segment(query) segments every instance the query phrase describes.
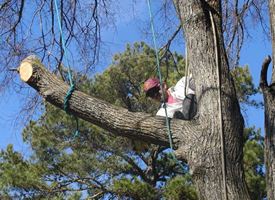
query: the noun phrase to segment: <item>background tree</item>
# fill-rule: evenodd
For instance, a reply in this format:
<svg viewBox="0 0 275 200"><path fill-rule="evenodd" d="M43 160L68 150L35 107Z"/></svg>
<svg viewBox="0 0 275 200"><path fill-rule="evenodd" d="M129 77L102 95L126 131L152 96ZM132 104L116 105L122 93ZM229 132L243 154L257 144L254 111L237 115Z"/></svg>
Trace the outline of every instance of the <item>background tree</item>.
<svg viewBox="0 0 275 200"><path fill-rule="evenodd" d="M265 161L267 172L267 179L266 179L268 187L267 190L268 198L274 198L275 190L275 184L274 163L275 153L274 146L275 142L274 137L274 107L274 86L275 77L274 68L275 50L275 46L274 42L275 36L274 28L275 20L275 1L271 0L269 2L270 23L271 25L272 54L273 63L271 81L269 85L267 78L267 73L268 67L271 61L271 57L269 56L265 59L262 66L261 75L260 86L262 90L264 98L265 112Z"/></svg>

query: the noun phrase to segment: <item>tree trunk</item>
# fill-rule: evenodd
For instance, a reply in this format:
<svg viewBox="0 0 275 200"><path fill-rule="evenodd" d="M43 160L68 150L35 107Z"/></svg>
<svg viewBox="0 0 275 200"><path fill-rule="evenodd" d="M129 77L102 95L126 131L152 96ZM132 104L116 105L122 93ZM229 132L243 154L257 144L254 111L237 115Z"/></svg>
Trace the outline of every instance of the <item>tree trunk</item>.
<svg viewBox="0 0 275 200"><path fill-rule="evenodd" d="M272 49L272 57L273 61L272 74L271 84L268 86L267 77L267 72L268 66L271 61L270 57L266 58L262 66L260 85L263 93L264 98L265 114L265 156L266 174L267 192L267 196L269 200L275 200L275 136L274 138L275 130L275 107L274 109L275 101L275 89L274 85L275 81L275 70L274 68L275 50L275 0L269 0L270 24L271 33Z"/></svg>
<svg viewBox="0 0 275 200"><path fill-rule="evenodd" d="M244 173L242 165L242 148L243 120L241 115L232 80L230 76L228 64L223 44L223 39L221 29L221 17L220 1L209 1L209 3L199 0L173 0L177 9L182 22L187 40L189 56L189 68L196 82L196 92L198 103L199 116L197 119L190 121L179 120L175 119L171 120L171 125L173 136L173 141L177 148L175 152L178 158L184 159L188 161L193 178L197 188L200 199L213 200L229 199L234 200L244 200L249 199L248 193L244 179ZM74 91L70 99L68 112L119 135L166 146L168 146L168 139L164 119L150 116L143 113L132 113L125 109L116 107L96 98L87 95L79 91ZM22 61L19 70L21 79L35 89L48 101L58 107L63 108L64 98L70 86L68 86L46 70L37 59L30 57ZM209 10L214 15L217 35L215 39L210 18ZM221 118L218 111L220 103L222 108L222 127L219 122ZM220 73L217 73L217 61L220 66ZM218 98L221 84L221 103ZM221 154L223 149L221 144L224 144L225 156ZM223 179L223 166L225 166L225 179ZM221 76L221 83L219 84L218 74ZM222 141L221 133L221 129L224 132ZM219 52L216 59L216 49ZM223 165L223 158L225 158L225 165ZM222 187L225 180L226 187Z"/></svg>
<svg viewBox="0 0 275 200"><path fill-rule="evenodd" d="M271 33L272 49L272 58L273 62L272 73L272 83L274 83L275 81L275 72L274 68L275 52L275 40L274 42L275 36L275 0L269 0L269 5L270 27Z"/></svg>
<svg viewBox="0 0 275 200"><path fill-rule="evenodd" d="M203 128L201 137L199 142L204 145L195 146L193 151L197 153L195 158L189 157L189 162L191 170L193 169L193 178L196 184L201 199L238 199L242 200L249 199L247 188L244 179L244 173L242 163L242 151L243 144L242 140L243 128L243 121L234 88L223 43L223 39L221 26L222 22L221 1L179 0L173 0L183 26L188 52L189 68L196 82L196 91L198 102L200 118L199 119L200 123ZM218 91L219 87L218 79L217 66L215 56L216 53L215 40L217 40L218 60L220 68L222 117L224 137L225 155L226 189L223 188L222 167L221 143L219 117ZM210 11L214 17L214 21L216 28L216 39L213 31L210 16ZM223 193L227 192L228 197Z"/></svg>
<svg viewBox="0 0 275 200"><path fill-rule="evenodd" d="M275 88L269 87L267 81L267 72L268 66L271 61L271 57L269 57L265 59L265 60L262 67L261 76L260 86L262 90L264 98L265 112L265 157L266 173L267 189L267 193L268 199L273 200L275 196L275 151L274 147L275 143L275 136L274 138L275 130L275 108L274 110L275 101L274 97Z"/></svg>

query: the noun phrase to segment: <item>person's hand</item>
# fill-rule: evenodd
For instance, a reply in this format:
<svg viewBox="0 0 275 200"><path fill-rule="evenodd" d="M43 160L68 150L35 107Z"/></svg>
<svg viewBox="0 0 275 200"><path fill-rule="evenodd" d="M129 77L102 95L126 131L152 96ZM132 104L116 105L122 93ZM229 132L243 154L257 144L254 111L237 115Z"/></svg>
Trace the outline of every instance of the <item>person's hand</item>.
<svg viewBox="0 0 275 200"><path fill-rule="evenodd" d="M162 88L164 92L164 96L165 100L164 98L165 102L166 102L168 98L169 94L170 96L168 89L168 87L165 81L164 83L163 81ZM159 93L160 95L160 99L162 99L162 91L160 87Z"/></svg>

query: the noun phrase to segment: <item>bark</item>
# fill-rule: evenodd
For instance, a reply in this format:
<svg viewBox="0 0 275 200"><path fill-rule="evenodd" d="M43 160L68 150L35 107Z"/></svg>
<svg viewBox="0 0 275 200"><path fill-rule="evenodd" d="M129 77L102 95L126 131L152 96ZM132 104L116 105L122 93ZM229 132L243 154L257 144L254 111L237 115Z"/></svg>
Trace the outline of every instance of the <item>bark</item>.
<svg viewBox="0 0 275 200"><path fill-rule="evenodd" d="M264 98L265 112L265 159L266 171L267 191L267 195L268 199L274 199L275 195L275 143L275 139L274 135L275 131L275 107L274 109L275 101L275 90L274 85L268 85L267 80L267 72L268 66L271 61L271 57L267 57L264 62L262 66L261 77L260 86L262 90Z"/></svg>
<svg viewBox="0 0 275 200"><path fill-rule="evenodd" d="M267 195L268 199L273 200L275 196L275 147L275 136L274 138L275 130L275 107L274 109L275 101L274 97L275 93L275 90L274 85L268 85L267 79L267 75L268 65L269 65L271 61L271 57L268 56L263 63L261 73L260 86L262 90L264 98L265 112L265 157L266 173L267 191Z"/></svg>
<svg viewBox="0 0 275 200"><path fill-rule="evenodd" d="M274 42L275 36L275 0L269 0L269 8L270 24L271 37L272 45L272 53L273 51L272 56L273 63L272 72L272 83L275 83L275 72L274 68L275 52L275 40Z"/></svg>
<svg viewBox="0 0 275 200"><path fill-rule="evenodd" d="M196 92L198 101L200 117L199 121L203 129L202 137L199 142L203 145L195 146L194 152L197 152L196 158L189 159L190 168L200 169L200 171L194 171L193 178L197 186L199 193L201 199L224 199L227 197L222 193L225 191L222 185L222 173L220 132L218 108L218 91L219 85L216 71L215 48L214 35L211 26L209 11L214 15L217 34L218 48L219 52L218 61L220 65L222 105L222 116L224 136L226 172L226 182L228 199L240 200L249 199L247 188L244 179L244 173L242 163L242 147L243 121L234 88L223 43L223 39L221 27L222 22L221 3L220 1L182 0L174 0L174 3L180 17L185 34L188 51L189 68L196 82Z"/></svg>
<svg viewBox="0 0 275 200"><path fill-rule="evenodd" d="M242 165L242 148L243 120L241 115L232 80L230 76L228 64L223 44L223 39L221 29L221 17L220 1L184 0L174 0L175 5L182 23L187 41L189 68L196 82L196 92L197 96L199 117L191 121L176 120L176 119L171 120L171 125L173 136L173 141L177 148L175 152L178 158L187 160L200 197L200 199L215 200L227 199L238 200L244 200L249 199L247 188L244 179L244 173ZM79 91L75 91L72 96L69 102L69 112L74 115L95 124L116 134L134 139L138 139L157 144L168 146L168 139L164 119L155 117L142 113L134 113L124 109L116 107ZM63 108L63 101L69 87L55 76L47 71L37 59L30 57L22 62L19 69L22 80L38 91L46 100L58 107ZM222 168L221 141L220 132L221 128L224 132L226 188L223 187ZM222 107L222 119L223 127L220 126L219 107L218 95L219 85L216 61L220 64ZM217 61L215 55L215 41L210 20L209 11L213 13L217 29L218 47L219 52Z"/></svg>
<svg viewBox="0 0 275 200"><path fill-rule="evenodd" d="M275 199L275 136L274 138L275 130L275 107L274 109L275 101L275 70L274 68L275 50L275 2L274 0L269 0L270 22L271 35L272 47L272 58L269 56L265 59L262 66L260 84L263 93L265 110L265 157L266 173L267 191L267 195L268 199L273 200ZM269 86L267 79L267 73L268 67L273 58L272 75L271 79L271 83Z"/></svg>

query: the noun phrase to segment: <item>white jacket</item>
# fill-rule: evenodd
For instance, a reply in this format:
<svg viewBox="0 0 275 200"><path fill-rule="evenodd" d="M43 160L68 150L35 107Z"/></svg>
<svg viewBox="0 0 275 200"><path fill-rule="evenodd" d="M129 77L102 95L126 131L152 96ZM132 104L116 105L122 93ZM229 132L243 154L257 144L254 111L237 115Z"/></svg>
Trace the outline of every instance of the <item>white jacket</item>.
<svg viewBox="0 0 275 200"><path fill-rule="evenodd" d="M172 97L172 101L169 101L165 103L166 105L167 115L169 118L173 118L175 112L177 111L181 111L182 110L182 106L183 100L187 97L185 96L189 94L195 94L195 91L190 88L189 85L191 79L190 75L189 77L185 77L185 76L179 80L175 86L168 89ZM161 116L166 117L164 105L163 107L163 104L156 114L157 116ZM186 92L186 94L185 93L185 85L187 81Z"/></svg>

